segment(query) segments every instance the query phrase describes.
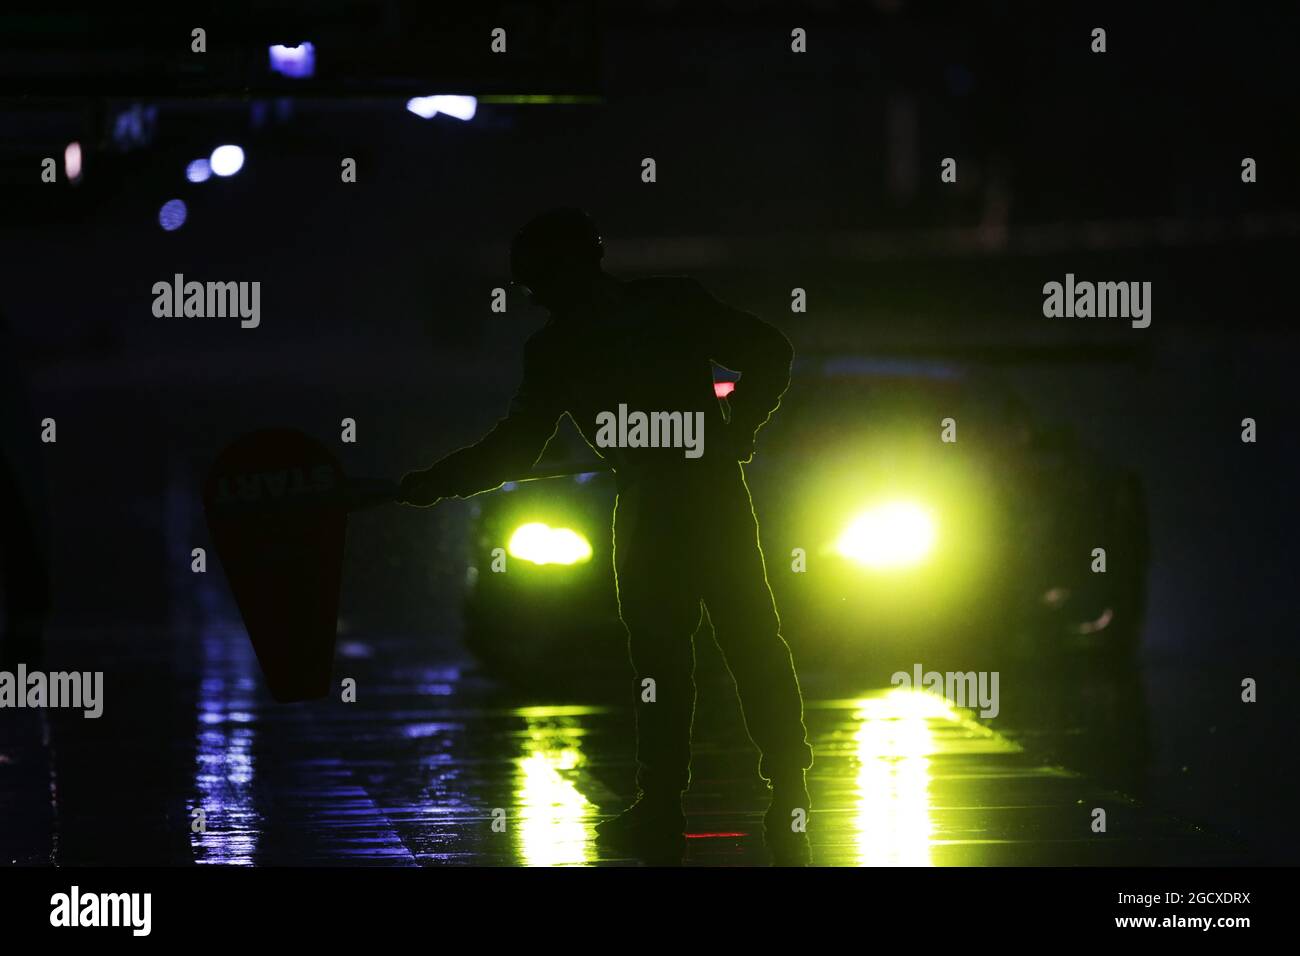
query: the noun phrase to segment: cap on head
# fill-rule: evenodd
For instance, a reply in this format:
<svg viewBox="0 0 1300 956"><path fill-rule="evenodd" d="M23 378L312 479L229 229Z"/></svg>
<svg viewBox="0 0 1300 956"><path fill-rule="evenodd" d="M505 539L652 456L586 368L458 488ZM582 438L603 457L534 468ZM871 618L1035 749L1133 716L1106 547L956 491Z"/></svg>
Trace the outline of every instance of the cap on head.
<svg viewBox="0 0 1300 956"><path fill-rule="evenodd" d="M511 271L513 282L535 289L539 287L576 278L586 278L598 270L604 252L603 241L595 224L582 210L575 208L559 208L542 213L527 223L516 235L511 246Z"/></svg>

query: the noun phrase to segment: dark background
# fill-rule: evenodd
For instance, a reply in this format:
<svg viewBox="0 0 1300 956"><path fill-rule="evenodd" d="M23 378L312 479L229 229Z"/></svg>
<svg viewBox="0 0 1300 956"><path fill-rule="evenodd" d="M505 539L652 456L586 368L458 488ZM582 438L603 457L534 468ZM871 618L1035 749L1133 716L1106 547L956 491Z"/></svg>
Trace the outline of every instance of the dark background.
<svg viewBox="0 0 1300 956"><path fill-rule="evenodd" d="M212 456L230 438L257 425L290 424L325 439L352 473L397 476L477 437L502 413L514 386L523 342L544 317L513 296L504 316L489 311L491 289L505 285L507 240L532 213L560 203L586 207L606 231L609 269L623 276L688 272L724 299L773 320L795 344L803 371L834 357L945 357L1004 377L1042 420L1071 425L1107 458L1138 470L1148 490L1153 545L1143 671L1153 733L1152 787L1175 808L1295 854L1296 837L1277 832L1296 785L1291 719L1237 702L1241 677L1256 677L1262 701L1285 699L1295 687L1295 266L1300 245L1300 145L1293 49L1299 15L1284 5L917 4L901 2L777 4L551 4L525 8L491 3L445 22L415 3L322 4L306 17L286 7L262 20L237 5L146 21L9 13L0 16L3 174L0 304L13 338L2 347L26 369L30 415L9 399L4 449L40 486L52 544L56 609L51 638L93 645L96 632L139 634L141 655L169 659L168 628L223 595L217 575L196 586L189 549L208 544L195 489ZM351 625L413 634L456 628L467 505L424 512L381 511L353 519L343 611ZM262 282L262 327L244 331L236 319L155 319L151 286L179 271L188 279ZM1115 319L1044 319L1041 286L1069 272L1082 279L1153 282L1152 327ZM572 95L584 103L480 103L473 121L422 120L402 108L407 96L433 92ZM267 75L259 50L296 36L318 39L318 78L296 83ZM224 141L242 144L248 159L238 176L189 184L184 166ZM86 151L82 183L39 184L39 161L77 139ZM136 143L114 139L117 117L138 104L147 121ZM188 203L188 221L175 233L159 228L158 207L176 197ZM208 63L188 57L188 26L210 16ZM488 57L488 29L510 27L510 66ZM358 444L336 443L341 418L358 420ZM808 54L789 53L791 27L808 29ZM38 421L57 419L59 443L41 445ZM790 289L808 290L808 314L790 314ZM338 181L343 156L358 159L358 183ZM958 184L940 182L940 159L958 159ZM1241 418L1258 420L1258 444L1240 442ZM1089 52L1093 26L1107 29L1108 53ZM1258 161L1258 182L1241 183L1242 157ZM659 181L641 183L640 161L655 157ZM443 54L420 58L422 36Z"/></svg>

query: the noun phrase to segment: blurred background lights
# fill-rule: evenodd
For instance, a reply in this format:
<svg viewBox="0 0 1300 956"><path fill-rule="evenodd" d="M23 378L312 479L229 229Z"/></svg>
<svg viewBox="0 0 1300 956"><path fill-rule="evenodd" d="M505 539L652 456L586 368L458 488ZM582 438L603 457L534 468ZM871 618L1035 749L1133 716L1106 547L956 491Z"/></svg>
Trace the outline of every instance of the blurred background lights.
<svg viewBox="0 0 1300 956"><path fill-rule="evenodd" d="M211 165L209 160L205 158L200 158L189 163L186 169L186 177L188 181L195 183L203 182L210 178L212 171Z"/></svg>
<svg viewBox="0 0 1300 956"><path fill-rule="evenodd" d="M478 102L474 96L454 95L434 95L412 98L407 103L407 109L416 115L426 119L442 113L467 122L475 116Z"/></svg>
<svg viewBox="0 0 1300 956"><path fill-rule="evenodd" d="M227 177L239 172L244 163L244 152L241 147L234 145L222 145L213 150L210 159L211 172L219 176Z"/></svg>
<svg viewBox="0 0 1300 956"><path fill-rule="evenodd" d="M65 173L69 181L74 182L80 179L82 164L82 152L79 142L73 141L66 146L64 155Z"/></svg>
<svg viewBox="0 0 1300 956"><path fill-rule="evenodd" d="M315 56L314 45L308 41L295 46L273 45L269 47L270 70L286 77L295 78L308 78L314 76Z"/></svg>
<svg viewBox="0 0 1300 956"><path fill-rule="evenodd" d="M173 199L166 202L161 208L159 214L159 223L165 231L174 231L178 229L185 223L187 216L187 206L181 199Z"/></svg>

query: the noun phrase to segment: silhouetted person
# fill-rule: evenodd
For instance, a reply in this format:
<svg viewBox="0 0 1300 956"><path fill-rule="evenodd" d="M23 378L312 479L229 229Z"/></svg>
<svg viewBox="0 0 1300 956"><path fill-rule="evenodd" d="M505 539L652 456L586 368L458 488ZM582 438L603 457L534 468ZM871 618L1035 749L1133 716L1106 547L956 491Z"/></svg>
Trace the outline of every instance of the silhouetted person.
<svg viewBox="0 0 1300 956"><path fill-rule="evenodd" d="M566 412L592 447L614 465L618 491L614 525L617 593L635 675L639 799L629 810L598 827L602 841L653 852L684 844L681 797L690 780L690 737L695 698L693 637L704 606L738 690L749 734L761 753L760 772L772 785L772 804L765 819L769 844L778 856L806 856L807 838L791 828L794 809L809 809L804 771L811 765L800 688L765 574L756 521L741 465L753 456L755 433L769 419L789 383L792 348L781 332L756 317L715 300L695 280L673 277L622 281L602 271L603 244L592 222L579 210L558 210L538 216L516 236L511 251L512 280L551 313L550 321L526 343L523 379L506 415L482 440L402 479L402 501L422 506L491 489L534 466ZM688 458L682 447L598 447L598 414L617 413L621 404L629 411L703 413L703 454ZM714 391L712 362L741 373L726 421ZM643 680L654 680L654 702L643 700Z"/></svg>

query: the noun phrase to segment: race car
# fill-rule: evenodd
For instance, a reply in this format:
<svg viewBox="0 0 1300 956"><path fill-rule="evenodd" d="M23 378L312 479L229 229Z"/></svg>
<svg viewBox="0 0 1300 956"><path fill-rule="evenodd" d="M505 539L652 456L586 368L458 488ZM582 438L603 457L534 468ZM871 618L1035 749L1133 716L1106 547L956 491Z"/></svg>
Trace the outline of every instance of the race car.
<svg viewBox="0 0 1300 956"><path fill-rule="evenodd" d="M774 420L759 436L758 453L746 469L783 632L802 670L880 682L915 665L962 670L1059 663L1081 656L1108 666L1123 666L1135 652L1146 598L1147 526L1141 482L1133 472L1109 466L1067 429L1034 421L1026 405L999 381L949 363L835 358L797 363L792 384ZM608 473L586 472L572 478L514 484L475 498L465 613L467 643L488 670L520 686L582 688L629 673L625 633L618 619L612 560L613 477ZM594 455L572 428L562 428L543 461ZM742 378L718 368L714 386L720 402L745 385ZM727 541L718 541L715 560L727 561Z"/></svg>

